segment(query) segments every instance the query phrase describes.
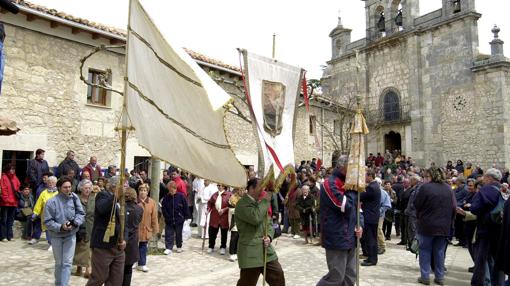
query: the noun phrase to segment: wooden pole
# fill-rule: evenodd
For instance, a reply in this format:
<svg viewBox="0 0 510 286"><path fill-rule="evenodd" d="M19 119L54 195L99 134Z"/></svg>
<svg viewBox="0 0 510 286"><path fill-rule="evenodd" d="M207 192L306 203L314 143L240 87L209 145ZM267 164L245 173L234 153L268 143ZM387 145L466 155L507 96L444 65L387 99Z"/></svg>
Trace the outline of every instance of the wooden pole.
<svg viewBox="0 0 510 286"><path fill-rule="evenodd" d="M266 282L267 261L267 246L266 248L263 244L264 250L264 257L263 276L263 286L265 286ZM265 216L266 220L264 222L264 238L267 237L268 229L267 230L267 225L269 218L268 219L268 214L267 211Z"/></svg>
<svg viewBox="0 0 510 286"><path fill-rule="evenodd" d="M360 239L361 238L357 237L356 254L356 285L359 286L360 284L360 273L359 275L360 267L360 260L359 256L360 252ZM358 170L357 175L356 186L357 196L357 221L356 226L359 230L360 226L360 195L359 184L360 180L359 173L360 173ZM360 156L361 152L361 141L363 134L359 132L358 137L358 156ZM357 96L357 108L359 112L360 110L360 106L361 100L360 96ZM360 163L360 168L364 167Z"/></svg>
<svg viewBox="0 0 510 286"><path fill-rule="evenodd" d="M118 189L120 196L120 227L119 242L122 243L125 239L124 235L125 225L125 201L124 184L126 180L125 175L126 160L127 138L127 130L131 128L131 126L128 126L129 122L127 114L127 101L128 79L128 59L129 47L131 16L132 1L135 0L129 0L128 25L126 42L125 55L125 67L124 88L122 110L121 116L122 116L121 122L122 125L120 129L121 133L121 146L120 179Z"/></svg>

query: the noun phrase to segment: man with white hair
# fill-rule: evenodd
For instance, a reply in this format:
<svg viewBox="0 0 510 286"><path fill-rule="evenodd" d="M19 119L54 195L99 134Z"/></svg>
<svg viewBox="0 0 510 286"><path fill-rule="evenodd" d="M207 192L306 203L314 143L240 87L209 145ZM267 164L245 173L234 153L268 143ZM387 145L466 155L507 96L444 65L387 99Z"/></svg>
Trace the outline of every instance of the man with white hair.
<svg viewBox="0 0 510 286"><path fill-rule="evenodd" d="M321 242L326 251L326 258L329 272L318 282L317 286L335 285L352 286L356 284L356 238L360 238L362 234L362 229L356 227L357 198L358 192L344 189L348 160L347 156L341 156L338 160L337 166L332 175L325 180L320 192L320 200L322 229Z"/></svg>
<svg viewBox="0 0 510 286"><path fill-rule="evenodd" d="M498 240L500 236L501 226L493 222L490 217L492 211L497 204L501 195L500 192L500 182L502 175L498 169L490 168L485 173L483 177L483 186L478 193L474 197L470 209L471 213L477 216L477 222L476 241L474 245L475 251L475 264L471 284L475 286L484 285L486 276L490 276L492 285L500 285L499 280L498 272L494 267L497 251ZM490 273L486 274L487 268Z"/></svg>

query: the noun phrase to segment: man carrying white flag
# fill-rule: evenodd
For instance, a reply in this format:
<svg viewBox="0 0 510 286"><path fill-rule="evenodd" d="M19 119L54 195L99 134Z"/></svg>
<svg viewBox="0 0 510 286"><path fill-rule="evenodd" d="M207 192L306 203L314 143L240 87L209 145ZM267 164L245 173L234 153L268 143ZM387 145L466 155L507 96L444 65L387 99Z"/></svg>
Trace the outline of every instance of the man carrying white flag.
<svg viewBox="0 0 510 286"><path fill-rule="evenodd" d="M248 183L248 193L238 203L235 210L239 236L238 261L241 272L237 285L255 286L260 275L263 274L263 286L267 280L270 286L280 286L285 285L284 273L271 242L275 231L272 226L271 215L275 215L277 210L273 210L270 206L272 195L270 191L279 189L287 174L293 169L294 159L293 139L294 135L295 116L300 83L304 73L302 69L279 62L241 50L244 60L245 87L247 102L250 109L253 125L258 138L259 154L259 175L265 179L261 182L258 178L251 179ZM276 184L265 184L273 181L278 178Z"/></svg>

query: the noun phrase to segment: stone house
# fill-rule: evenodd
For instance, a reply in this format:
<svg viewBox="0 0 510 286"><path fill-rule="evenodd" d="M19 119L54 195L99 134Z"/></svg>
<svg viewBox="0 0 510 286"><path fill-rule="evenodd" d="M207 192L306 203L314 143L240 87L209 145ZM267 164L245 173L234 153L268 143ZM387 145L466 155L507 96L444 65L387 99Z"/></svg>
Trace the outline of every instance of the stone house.
<svg viewBox="0 0 510 286"><path fill-rule="evenodd" d="M332 42L332 57L323 75L324 95L342 100L357 94L362 96L366 116L371 132L368 136L367 152L373 153L398 150L414 159L421 165L428 165L431 161L444 166L448 160L470 161L485 168L494 164L500 167L510 167L510 72L510 62L503 54L503 42L498 38L499 28L493 28L494 38L490 43L492 51L490 55L479 54L477 21L482 15L475 11L475 0L442 0L442 8L425 15L419 15L419 0L364 0L366 12L366 38L351 42L351 30L343 26L340 20L330 34Z"/></svg>
<svg viewBox="0 0 510 286"><path fill-rule="evenodd" d="M66 150L74 150L79 166L84 166L92 155L97 156L99 164L105 168L109 165L120 165L119 134L114 130L119 120L122 96L102 89L89 87L80 80L80 59L100 45L121 45L125 43L125 34L121 31L23 1L18 1L21 12L15 15L0 11L7 35L5 43L6 62L2 92L0 99L0 115L6 115L17 123L21 130L16 136L0 137L0 156L3 165L9 162L16 163L18 176L24 178L27 160L33 158L36 148L46 149L46 158L51 166L56 166L65 156ZM303 107L299 108L296 136L296 160L309 160L313 157L330 159L333 150L331 140L320 136L324 132L318 123L332 127L335 114L325 105L321 105L320 101L312 101L312 109L309 116ZM101 78L108 81L115 90L123 90L124 61L123 47L109 51L102 51L87 60L81 71L84 77L95 82ZM251 125L237 115L227 114L225 122L228 139L241 162L246 165L257 165L257 147ZM244 93L239 69L195 52L187 52L229 93L238 101L239 108L248 114L242 100ZM150 154L138 145L136 138L132 133L127 142L127 169L138 168L150 169L148 165Z"/></svg>

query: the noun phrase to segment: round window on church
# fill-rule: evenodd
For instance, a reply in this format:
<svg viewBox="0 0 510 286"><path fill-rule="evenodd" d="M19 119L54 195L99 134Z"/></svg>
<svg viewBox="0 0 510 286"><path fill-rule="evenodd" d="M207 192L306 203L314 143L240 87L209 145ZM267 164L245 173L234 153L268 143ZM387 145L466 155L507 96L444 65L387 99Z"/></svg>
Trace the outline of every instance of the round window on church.
<svg viewBox="0 0 510 286"><path fill-rule="evenodd" d="M466 99L459 95L460 96L456 96L453 102L453 106L454 110L459 112L463 111L467 104L467 103Z"/></svg>

